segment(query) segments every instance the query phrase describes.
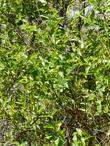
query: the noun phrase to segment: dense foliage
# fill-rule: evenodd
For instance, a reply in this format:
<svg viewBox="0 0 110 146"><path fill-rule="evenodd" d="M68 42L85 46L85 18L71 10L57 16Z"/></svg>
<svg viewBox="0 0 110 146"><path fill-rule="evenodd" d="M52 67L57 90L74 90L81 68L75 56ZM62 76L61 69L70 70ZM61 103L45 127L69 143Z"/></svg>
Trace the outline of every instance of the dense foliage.
<svg viewBox="0 0 110 146"><path fill-rule="evenodd" d="M0 0L0 62L0 141L0 145L31 146L110 146L110 62L110 0L47 0Z"/></svg>

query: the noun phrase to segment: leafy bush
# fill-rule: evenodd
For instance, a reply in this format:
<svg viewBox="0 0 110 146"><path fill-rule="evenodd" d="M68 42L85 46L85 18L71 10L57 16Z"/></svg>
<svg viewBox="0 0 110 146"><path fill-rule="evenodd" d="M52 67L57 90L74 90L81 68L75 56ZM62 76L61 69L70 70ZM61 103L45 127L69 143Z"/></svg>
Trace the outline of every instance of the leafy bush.
<svg viewBox="0 0 110 146"><path fill-rule="evenodd" d="M109 138L110 134L110 73L110 61L109 57L110 53L110 29L109 24L110 12L109 8L110 2L102 0L100 1L94 1L90 0L86 1L63 1L51 1L41 0L37 1L33 0L32 1L22 0L9 1L1 0L0 4L1 6L1 20L0 29L1 33L0 40L1 47L0 52L0 130L0 145L19 145L23 146L27 145L46 146L50 145L57 146L88 146L109 146L110 144Z"/></svg>

